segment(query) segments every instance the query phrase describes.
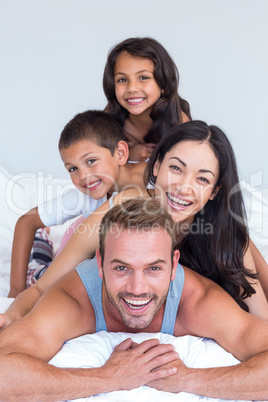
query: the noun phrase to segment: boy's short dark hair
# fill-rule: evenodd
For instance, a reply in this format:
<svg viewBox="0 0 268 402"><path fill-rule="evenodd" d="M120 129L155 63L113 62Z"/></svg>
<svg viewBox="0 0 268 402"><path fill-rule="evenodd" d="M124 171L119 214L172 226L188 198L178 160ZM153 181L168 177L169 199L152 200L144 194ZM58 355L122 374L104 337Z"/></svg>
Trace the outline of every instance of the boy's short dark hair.
<svg viewBox="0 0 268 402"><path fill-rule="evenodd" d="M96 142L100 146L109 149L113 157L113 155L116 147L119 141L124 141L126 140L124 135L123 128L117 120L106 112L95 110L90 110L78 114L65 126L61 134L59 142L59 150L71 147L71 145L80 141L89 140Z"/></svg>

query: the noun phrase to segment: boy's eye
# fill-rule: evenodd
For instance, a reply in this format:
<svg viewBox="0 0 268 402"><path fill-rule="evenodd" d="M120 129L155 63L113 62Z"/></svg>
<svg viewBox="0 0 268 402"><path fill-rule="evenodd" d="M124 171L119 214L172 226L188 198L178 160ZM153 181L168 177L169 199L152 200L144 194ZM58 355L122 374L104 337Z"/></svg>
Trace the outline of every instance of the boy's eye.
<svg viewBox="0 0 268 402"><path fill-rule="evenodd" d="M69 171L67 172L72 173L77 170L77 167L72 167L67 170Z"/></svg>
<svg viewBox="0 0 268 402"><path fill-rule="evenodd" d="M87 161L88 166L89 165L93 164L96 160L97 159L90 159L88 160Z"/></svg>

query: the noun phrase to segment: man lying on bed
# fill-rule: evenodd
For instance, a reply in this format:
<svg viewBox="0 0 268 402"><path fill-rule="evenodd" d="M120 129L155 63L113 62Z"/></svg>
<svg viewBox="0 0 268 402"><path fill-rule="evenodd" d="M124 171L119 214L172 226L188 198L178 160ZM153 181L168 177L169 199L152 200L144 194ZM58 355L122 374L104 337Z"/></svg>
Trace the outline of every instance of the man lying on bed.
<svg viewBox="0 0 268 402"><path fill-rule="evenodd" d="M133 199L113 208L104 216L100 229L100 247L94 260L83 262L75 271L68 274L47 291L31 313L6 328L0 335L0 394L2 400L62 400L89 396L94 394L118 390L129 390L145 384L156 389L172 392L184 391L215 398L238 399L268 399L268 323L245 312L219 286L191 270L182 267L178 264L179 250L173 250L174 240L173 220L154 200L137 200ZM68 369L55 367L47 363L61 348L64 342L72 338L102 330L117 332L164 332L177 336L192 335L212 338L242 362L236 366L204 369L187 368L170 345L161 344L155 339L147 340L138 345L129 338L117 346L103 367L95 368Z"/></svg>

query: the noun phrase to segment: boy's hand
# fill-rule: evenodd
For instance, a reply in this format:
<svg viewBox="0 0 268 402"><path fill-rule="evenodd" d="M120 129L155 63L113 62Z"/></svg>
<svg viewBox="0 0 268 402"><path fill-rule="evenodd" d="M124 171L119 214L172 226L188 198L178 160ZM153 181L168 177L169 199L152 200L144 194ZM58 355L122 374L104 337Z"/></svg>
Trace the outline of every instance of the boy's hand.
<svg viewBox="0 0 268 402"><path fill-rule="evenodd" d="M12 321L10 317L4 313L0 313L0 331L1 331L5 328L12 323Z"/></svg>
<svg viewBox="0 0 268 402"><path fill-rule="evenodd" d="M159 339L152 339L144 341L139 345L135 344L133 349L132 340L128 338L115 347L113 352L110 357L102 368L102 377L106 378L109 383L109 390L130 390L138 387L158 379L174 375L177 371L177 367L166 367L168 363L172 362L178 358L178 354L174 350L173 345L163 344L159 344Z"/></svg>

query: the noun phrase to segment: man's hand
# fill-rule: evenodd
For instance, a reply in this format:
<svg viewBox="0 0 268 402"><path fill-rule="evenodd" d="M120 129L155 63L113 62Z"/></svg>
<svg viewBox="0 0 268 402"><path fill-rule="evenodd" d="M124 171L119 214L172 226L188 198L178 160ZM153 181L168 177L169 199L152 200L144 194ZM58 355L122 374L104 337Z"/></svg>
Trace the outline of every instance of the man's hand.
<svg viewBox="0 0 268 402"><path fill-rule="evenodd" d="M153 383L157 380L167 377L172 376L178 371L174 364L168 365L178 359L178 354L174 350L173 345L165 344L159 344L159 339L153 339L147 340L138 345L133 346L131 338L128 338L114 348L114 350L110 357L102 368L102 378L106 376L110 391L119 390L130 390L136 388L149 382Z"/></svg>
<svg viewBox="0 0 268 402"><path fill-rule="evenodd" d="M155 371L166 369L176 368L176 372L175 375L159 379L146 383L147 386L163 391L168 392L178 393L183 391L182 387L183 377L188 374L190 369L185 366L185 365L179 357L174 361L169 363L155 370Z"/></svg>

